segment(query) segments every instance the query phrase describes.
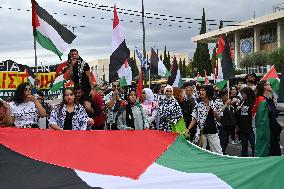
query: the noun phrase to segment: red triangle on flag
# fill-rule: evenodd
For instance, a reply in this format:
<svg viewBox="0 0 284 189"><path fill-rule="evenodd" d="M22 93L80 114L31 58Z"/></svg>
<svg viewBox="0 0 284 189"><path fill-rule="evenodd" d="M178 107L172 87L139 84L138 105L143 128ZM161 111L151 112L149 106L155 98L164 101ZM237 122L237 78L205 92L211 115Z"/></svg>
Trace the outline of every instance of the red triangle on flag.
<svg viewBox="0 0 284 189"><path fill-rule="evenodd" d="M79 170L89 172L100 174L126 177L136 179L163 153L176 138L177 134L170 132L159 132L151 130L141 131L122 131L118 132L106 131L96 131L92 132L80 131L62 131L31 129L25 129L6 127L0 128L0 144L4 145L17 152L28 157L48 163Z"/></svg>
<svg viewBox="0 0 284 189"><path fill-rule="evenodd" d="M275 68L274 65L273 65L271 69L267 72L261 80L267 80L271 78L274 78L279 79L279 77Z"/></svg>

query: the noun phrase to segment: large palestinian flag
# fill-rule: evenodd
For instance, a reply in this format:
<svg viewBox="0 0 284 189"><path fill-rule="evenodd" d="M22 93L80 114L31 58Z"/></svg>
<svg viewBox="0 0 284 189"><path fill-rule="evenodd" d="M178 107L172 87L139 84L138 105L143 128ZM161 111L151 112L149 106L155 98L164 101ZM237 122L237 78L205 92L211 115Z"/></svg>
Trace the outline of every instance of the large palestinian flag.
<svg viewBox="0 0 284 189"><path fill-rule="evenodd" d="M118 71L121 69L125 69L125 68L124 64L126 59L129 58L130 54L130 52L126 45L125 39L124 39L121 27L116 9L116 6L114 6L114 14L113 25L112 44L112 55L110 56L109 75L109 81L112 82L118 79L119 79Z"/></svg>
<svg viewBox="0 0 284 189"><path fill-rule="evenodd" d="M11 188L15 189L20 188L36 189L41 188L61 188L76 189L97 187L102 188L142 188L162 189L183 188L194 188L198 189L207 188L240 188L244 189L259 188L265 189L278 188L283 188L284 184L282 177L284 173L284 159L280 157L256 158L239 158L222 156L205 151L187 142L184 138L173 133L153 131L59 131L32 129L0 128L0 181L2 189Z"/></svg>
<svg viewBox="0 0 284 189"><path fill-rule="evenodd" d="M34 0L32 0L32 23L34 32L34 36L37 42L44 48L53 52L58 55L60 60L63 54L76 37L74 34L56 20L44 9L38 5L38 3Z"/></svg>

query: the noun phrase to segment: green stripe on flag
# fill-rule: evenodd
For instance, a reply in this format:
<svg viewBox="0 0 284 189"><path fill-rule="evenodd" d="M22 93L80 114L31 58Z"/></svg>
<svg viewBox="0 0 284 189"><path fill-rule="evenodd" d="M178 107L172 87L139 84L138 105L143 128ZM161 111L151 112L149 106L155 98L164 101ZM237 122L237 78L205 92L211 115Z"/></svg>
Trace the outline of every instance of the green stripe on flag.
<svg viewBox="0 0 284 189"><path fill-rule="evenodd" d="M223 80L223 81L218 82L214 85L216 85L218 89L222 89L226 86L227 82L227 80Z"/></svg>
<svg viewBox="0 0 284 189"><path fill-rule="evenodd" d="M64 53L60 52L50 39L42 34L41 32L37 31L36 32L36 41L44 48L53 52L59 56L59 57L61 61L61 57L63 54Z"/></svg>
<svg viewBox="0 0 284 189"><path fill-rule="evenodd" d="M127 86L127 82L125 77L123 77L119 79L120 86L123 87Z"/></svg>
<svg viewBox="0 0 284 189"><path fill-rule="evenodd" d="M265 189L278 188L283 188L284 184L283 179L279 179L279 175L284 175L284 158L280 156L261 158L236 158L212 154L195 146L188 142L180 135L176 140L160 158L156 162L159 164L169 168L188 173L212 173L234 188L250 189L257 188ZM270 185L272 181L274 185ZM271 182L266 182L268 180Z"/></svg>
<svg viewBox="0 0 284 189"><path fill-rule="evenodd" d="M273 90L273 91L278 92L280 87L280 83L279 79L275 78L269 78L268 81L270 83Z"/></svg>

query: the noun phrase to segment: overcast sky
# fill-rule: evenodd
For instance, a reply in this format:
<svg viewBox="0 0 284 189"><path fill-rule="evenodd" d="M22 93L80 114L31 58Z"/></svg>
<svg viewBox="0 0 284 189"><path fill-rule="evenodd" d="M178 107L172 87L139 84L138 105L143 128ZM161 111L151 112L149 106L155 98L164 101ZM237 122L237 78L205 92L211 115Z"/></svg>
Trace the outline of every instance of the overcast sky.
<svg viewBox="0 0 284 189"><path fill-rule="evenodd" d="M208 25L207 29L215 30L218 26L220 20L244 21L253 17L255 11L256 17L271 13L273 5L276 5L284 1L278 0L208 0L144 0L145 11L149 17L155 18L145 18L146 36L146 47L148 51L152 47L163 51L165 44L170 52L181 52L189 54L192 57L196 47L195 43L191 42L191 37L196 36L199 32L199 21L193 20L202 16L202 8L205 8L206 15L206 19L215 20L207 22L207 24L218 24L216 26L212 25ZM36 0L40 5L57 19L60 23L68 25L75 28L74 31L77 36L71 47L78 49L81 56L87 61L89 61L100 58L108 58L111 53L112 24L113 12L99 9L70 4L59 0ZM0 0L0 61L11 59L19 63L30 65L34 65L34 58L33 41L31 21L31 12L26 10L31 8L30 0ZM89 6L94 6L105 5L109 7L116 3L117 7L124 9L123 13L119 13L120 22L122 26L127 45L132 51L136 45L142 51L142 27L140 23L141 18L136 16L138 13L133 11L141 11L141 2L138 0L103 0L98 1L90 0L63 0ZM45 65L57 64L61 62L55 54L42 48L38 45L37 51L39 65L41 61ZM67 58L68 49L63 55L63 59ZM128 15L135 12L134 16ZM161 19L153 19L158 17Z"/></svg>

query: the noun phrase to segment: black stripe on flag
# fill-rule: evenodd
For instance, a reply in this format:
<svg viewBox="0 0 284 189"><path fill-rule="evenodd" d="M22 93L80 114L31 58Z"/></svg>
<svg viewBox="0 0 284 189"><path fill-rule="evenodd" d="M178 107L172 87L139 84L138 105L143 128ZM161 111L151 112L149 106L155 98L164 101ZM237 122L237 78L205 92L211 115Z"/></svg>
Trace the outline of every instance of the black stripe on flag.
<svg viewBox="0 0 284 189"><path fill-rule="evenodd" d="M150 64L151 67L150 68L151 74L158 75L158 66L159 58L157 54L156 53L152 47L151 49Z"/></svg>
<svg viewBox="0 0 284 189"><path fill-rule="evenodd" d="M35 0L35 7L37 15L43 20L45 21L55 29L61 37L66 43L71 44L76 37L72 32L62 25L56 20L53 17L53 16L49 14L46 10L39 6L37 2Z"/></svg>
<svg viewBox="0 0 284 189"><path fill-rule="evenodd" d="M176 58L174 57L173 63L171 68L170 77L168 79L167 84L172 85L173 85L176 79L178 68L178 66Z"/></svg>
<svg viewBox="0 0 284 189"><path fill-rule="evenodd" d="M112 54L110 57L109 74L109 81L112 82L117 80L118 79L119 79L117 72L121 67L124 63L127 58L129 58L130 54L130 52L126 45L125 40L119 45L119 46Z"/></svg>
<svg viewBox="0 0 284 189"><path fill-rule="evenodd" d="M0 171L1 175L0 177L1 189L32 189L47 188L51 189L55 188L66 189L84 189L101 188L99 187L90 187L76 174L74 170L57 166L42 162L31 159L15 152L0 144Z"/></svg>
<svg viewBox="0 0 284 189"><path fill-rule="evenodd" d="M225 45L224 50L222 54L222 58L221 63L223 75L223 79L227 80L235 78L234 68L233 67L232 58L230 53L230 49L229 40L227 39L225 39Z"/></svg>

